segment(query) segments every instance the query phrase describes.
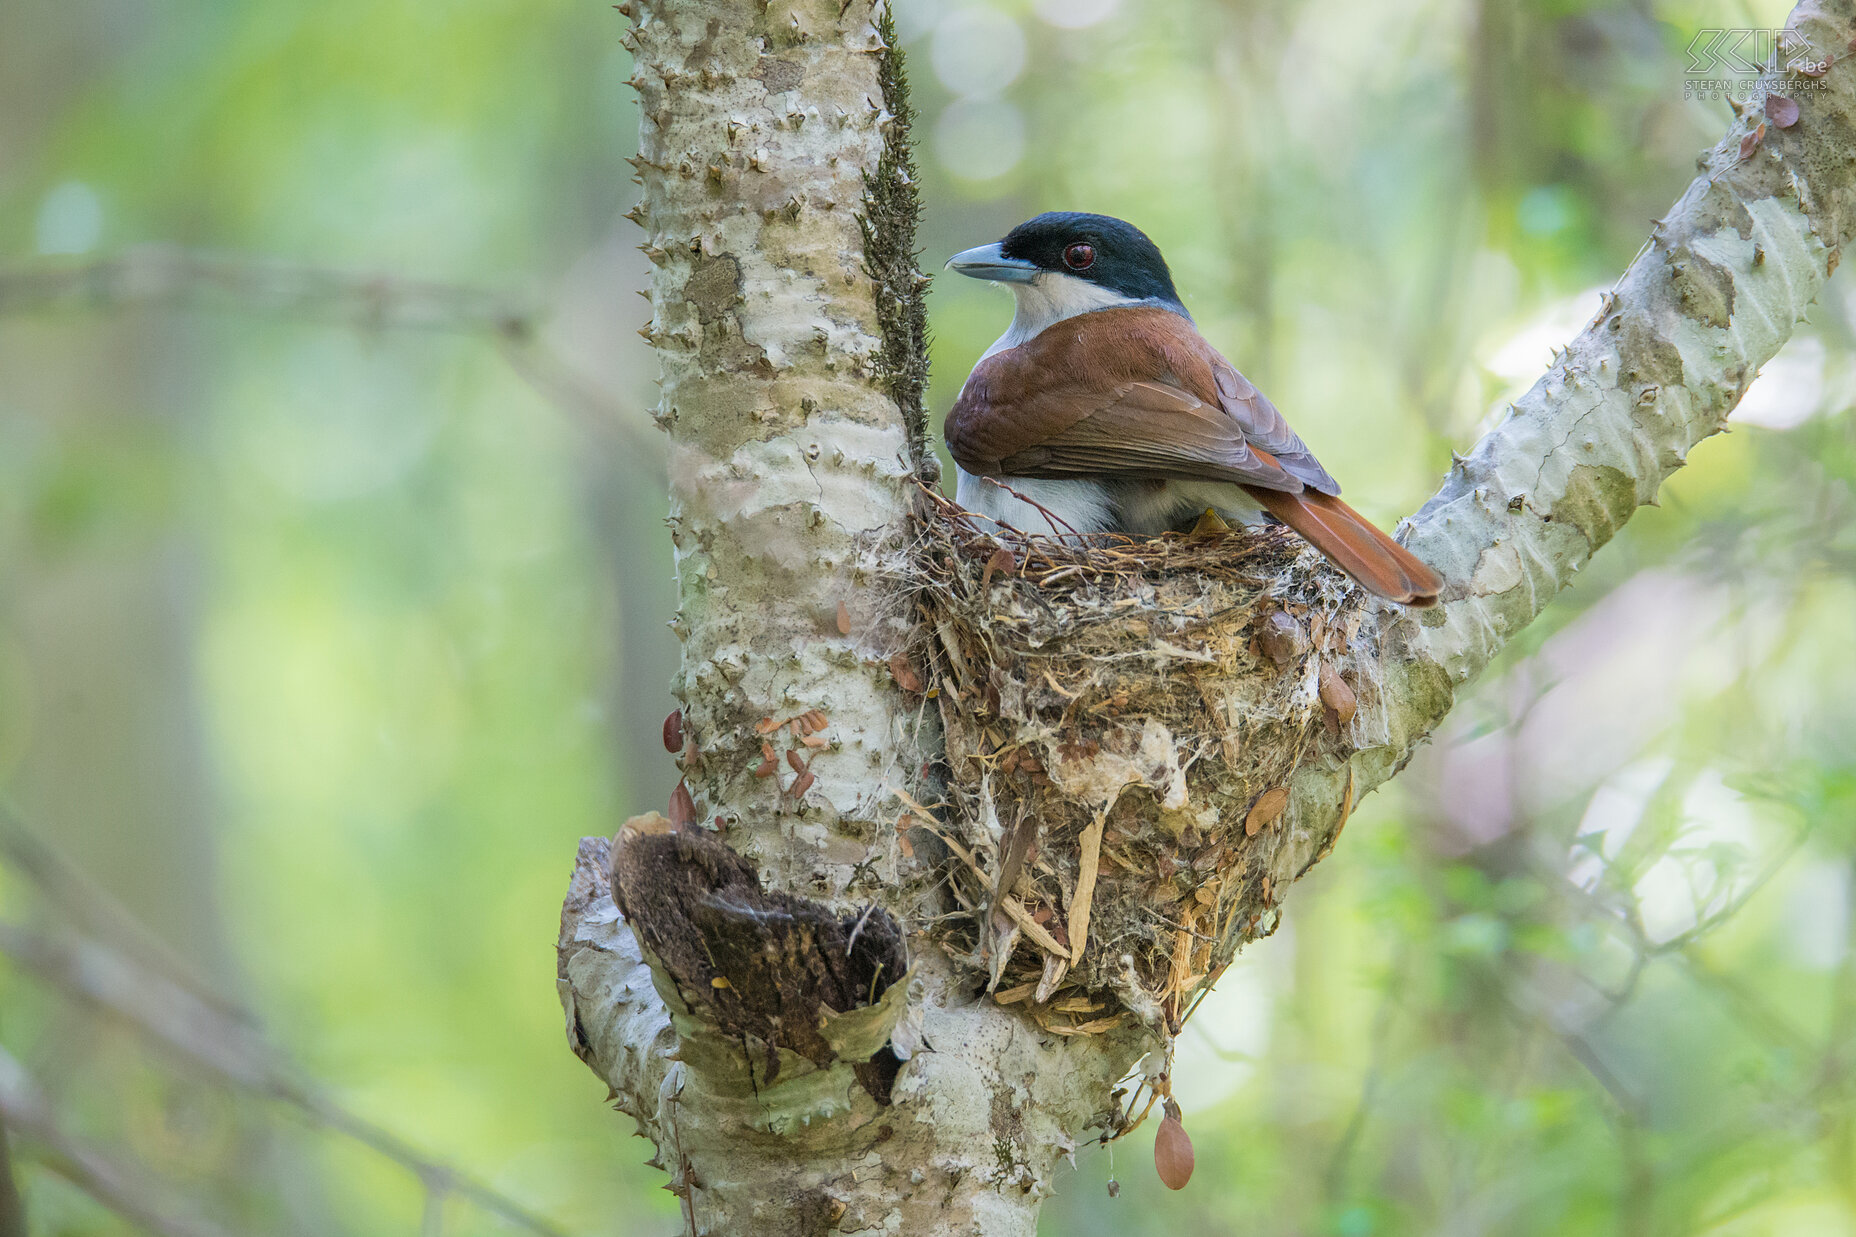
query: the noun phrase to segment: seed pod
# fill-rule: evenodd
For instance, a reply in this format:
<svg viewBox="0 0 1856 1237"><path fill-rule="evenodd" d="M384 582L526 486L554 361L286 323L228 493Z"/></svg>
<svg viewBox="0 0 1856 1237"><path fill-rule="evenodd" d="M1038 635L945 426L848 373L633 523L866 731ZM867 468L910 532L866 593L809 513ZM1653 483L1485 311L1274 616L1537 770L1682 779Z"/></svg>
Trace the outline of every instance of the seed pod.
<svg viewBox="0 0 1856 1237"><path fill-rule="evenodd" d="M685 781L680 780L671 797L669 807L669 818L675 828L682 829L694 822L697 816L692 796Z"/></svg>
<svg viewBox="0 0 1856 1237"><path fill-rule="evenodd" d="M989 587L991 580L996 573L1009 576L1016 571L1017 563L1011 551L1002 547L994 552L985 565L982 574L981 586L982 592Z"/></svg>
<svg viewBox="0 0 1856 1237"><path fill-rule="evenodd" d="M1330 663L1322 661L1319 672L1319 696L1323 705L1334 712L1336 719L1340 725L1345 725L1351 721L1357 710L1357 700L1352 689Z"/></svg>
<svg viewBox="0 0 1856 1237"><path fill-rule="evenodd" d="M1275 787L1265 791L1246 815L1245 830L1247 836L1253 836L1274 821L1286 808L1289 798L1287 787Z"/></svg>
<svg viewBox="0 0 1856 1237"><path fill-rule="evenodd" d="M904 654L898 652L889 659L889 668L896 683L903 691L913 694L920 694L923 689L923 682Z"/></svg>
<svg viewBox="0 0 1856 1237"><path fill-rule="evenodd" d="M1257 635L1257 643L1262 653L1278 666L1282 667L1306 650L1308 643L1306 632L1296 619L1283 611L1275 611L1264 623Z"/></svg>
<svg viewBox="0 0 1856 1237"><path fill-rule="evenodd" d="M1182 1190L1190 1179L1194 1166L1194 1150L1190 1139L1183 1128L1179 1106L1170 1096L1165 1102L1164 1115L1155 1138L1154 1151L1156 1169L1164 1185L1171 1190Z"/></svg>
<svg viewBox="0 0 1856 1237"><path fill-rule="evenodd" d="M667 716L663 725L663 740L666 750L673 755L680 754L684 748L685 740L683 730L683 716L680 709L675 709Z"/></svg>

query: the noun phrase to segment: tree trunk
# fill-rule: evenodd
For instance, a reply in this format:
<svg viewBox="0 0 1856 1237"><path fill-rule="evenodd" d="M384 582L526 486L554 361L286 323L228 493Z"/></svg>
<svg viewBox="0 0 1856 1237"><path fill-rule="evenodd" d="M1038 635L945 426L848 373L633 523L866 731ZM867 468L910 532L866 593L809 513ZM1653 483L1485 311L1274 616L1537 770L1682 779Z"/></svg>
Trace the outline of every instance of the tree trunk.
<svg viewBox="0 0 1856 1237"><path fill-rule="evenodd" d="M911 824L952 820L931 777L944 756L938 718L920 694L912 551L924 512L916 482L934 477L920 396L925 365L905 90L884 15L866 0L627 0L642 110L640 222L655 269L649 337L660 357L680 595L680 714L665 726L686 778L665 819L636 818L615 841L585 840L563 916L559 976L571 1043L657 1148L692 1234L815 1234L864 1231L1030 1237L1056 1163L1084 1136L1126 1128L1115 1083L1155 1048L1146 1073L1160 1079L1182 1007L1145 1008L1129 997L1105 1034L1079 1034L987 996L985 979L928 931L957 917L947 851ZM1263 912L1332 845L1353 801L1400 769L1470 680L1725 418L1829 276L1856 217L1856 68L1840 60L1822 77L1774 74L1800 106L1751 109L1722 143L1585 331L1412 521L1407 541L1450 581L1439 608L1361 610L1358 642L1376 667L1379 727L1338 727L1296 747L1288 802L1205 976L1275 921ZM1856 0L1824 1L1793 13L1809 43L1847 57ZM1026 925L1045 952L1046 976L1064 974L1064 943Z"/></svg>

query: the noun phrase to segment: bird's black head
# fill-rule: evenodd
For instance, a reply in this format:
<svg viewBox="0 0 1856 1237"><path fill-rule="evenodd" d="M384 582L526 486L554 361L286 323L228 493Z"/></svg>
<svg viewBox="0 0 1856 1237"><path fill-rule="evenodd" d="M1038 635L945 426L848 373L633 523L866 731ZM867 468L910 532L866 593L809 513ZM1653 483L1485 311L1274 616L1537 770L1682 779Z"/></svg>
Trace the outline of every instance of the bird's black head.
<svg viewBox="0 0 1856 1237"><path fill-rule="evenodd" d="M1061 273L1092 282L1132 299L1153 299L1176 304L1180 303L1165 259L1153 241L1133 225L1110 216L1078 212L1047 212L1017 226L1000 243L1000 252L1006 259L1031 262L1042 270Z"/></svg>

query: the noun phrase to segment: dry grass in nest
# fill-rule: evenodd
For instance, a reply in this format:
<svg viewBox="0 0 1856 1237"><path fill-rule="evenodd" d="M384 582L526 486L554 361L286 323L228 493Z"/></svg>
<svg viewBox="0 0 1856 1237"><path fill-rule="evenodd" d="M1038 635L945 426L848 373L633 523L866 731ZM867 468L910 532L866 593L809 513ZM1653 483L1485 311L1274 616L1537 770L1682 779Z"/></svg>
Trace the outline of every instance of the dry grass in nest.
<svg viewBox="0 0 1856 1237"><path fill-rule="evenodd" d="M950 952L981 970L999 1003L1027 1002L1040 1025L1058 1034L1100 1033L1132 1016L1172 1033L1243 942L1273 930L1280 891L1292 880L1287 786L1292 771L1331 741L1357 747L1384 740L1372 623L1361 624L1370 599L1290 530L1275 527L1151 540L1052 538L1002 531L934 495L915 559L914 587L927 638L925 690L935 697L945 726L949 777L947 809L928 822L950 846L955 895L971 913L944 937Z"/></svg>

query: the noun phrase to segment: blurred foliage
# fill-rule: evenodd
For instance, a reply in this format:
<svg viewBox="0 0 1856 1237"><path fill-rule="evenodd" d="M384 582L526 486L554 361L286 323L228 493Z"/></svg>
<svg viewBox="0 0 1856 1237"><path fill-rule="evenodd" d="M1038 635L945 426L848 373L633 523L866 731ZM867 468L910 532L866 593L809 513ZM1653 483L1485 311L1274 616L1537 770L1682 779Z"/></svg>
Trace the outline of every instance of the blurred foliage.
<svg viewBox="0 0 1856 1237"><path fill-rule="evenodd" d="M49 895L0 866L0 922L115 941L238 1003L345 1107L576 1232L673 1233L674 1209L561 1039L549 943L575 840L664 800L674 778L655 741L674 647L660 477L475 325L416 332L371 319L305 320L264 301L245 309L122 308L104 296L0 320L0 791L96 888ZM1429 753L1357 814L1336 854L1296 892L1284 931L1243 957L1185 1034L1177 1072L1200 1167L1182 1195L1160 1189L1141 1134L1078 1154L1044 1225L1051 1234L1856 1234L1856 542L1851 297L1840 282L1749 396L1740 431L1709 443L1470 695ZM1689 1L903 0L898 9L922 117L926 268L1047 207L1118 213L1156 236L1200 325L1284 408L1361 507L1390 524L1579 328L1727 122L1724 102L1685 98L1685 48L1700 28L1776 25L1784 5ZM603 4L325 0L11 0L0 39L0 265L67 269L148 241L321 264L381 281L450 280L541 304L540 345L616 419L651 402L625 157L637 124L617 17ZM135 1160L227 1227L252 1232L507 1231L481 1209L313 1120L175 1060L22 967L0 965L0 1041L52 1094L69 1129ZM997 289L947 277L934 285L934 407L944 409L1009 310ZM24 1145L15 1148L39 1231L68 1235L126 1231Z"/></svg>

